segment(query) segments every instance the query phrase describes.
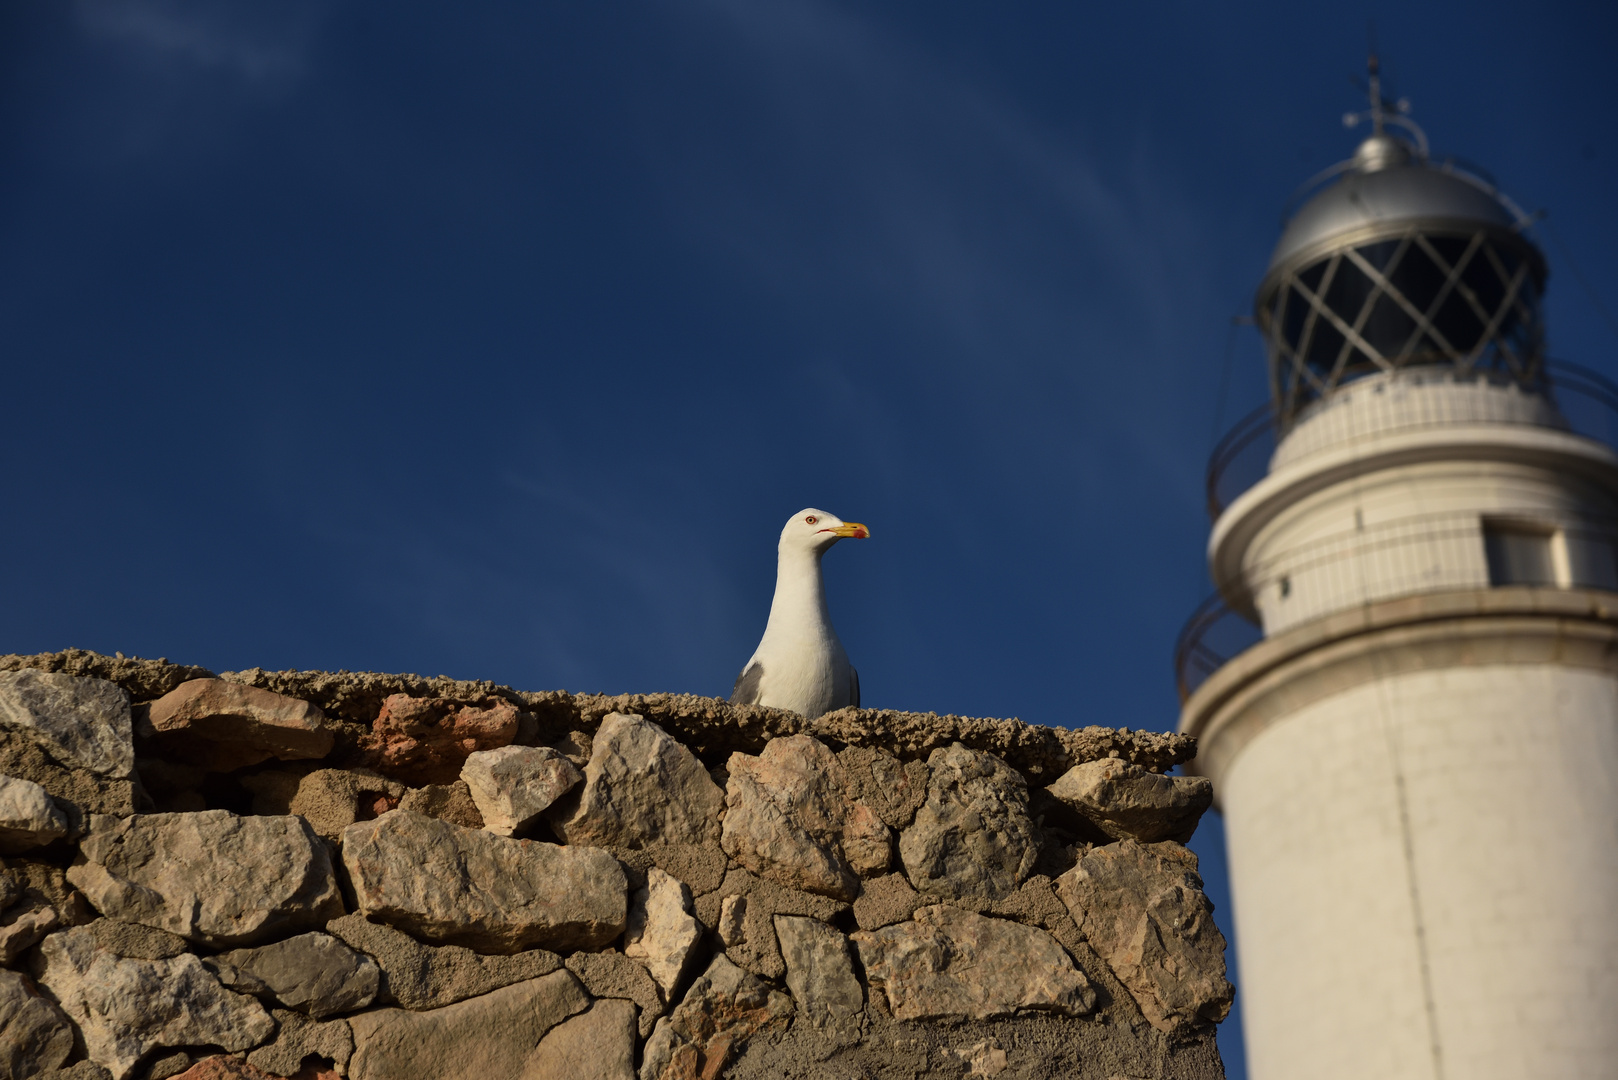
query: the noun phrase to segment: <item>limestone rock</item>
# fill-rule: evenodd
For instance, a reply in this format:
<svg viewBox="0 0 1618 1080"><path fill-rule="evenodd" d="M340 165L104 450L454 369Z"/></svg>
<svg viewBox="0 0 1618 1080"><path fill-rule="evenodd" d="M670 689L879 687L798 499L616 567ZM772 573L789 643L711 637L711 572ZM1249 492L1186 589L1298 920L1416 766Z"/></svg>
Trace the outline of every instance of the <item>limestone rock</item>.
<svg viewBox="0 0 1618 1080"><path fill-rule="evenodd" d="M914 921L853 934L870 986L884 990L892 1015L899 1020L985 1019L1013 1015L1025 1010L1054 1012L1075 1017L1094 1009L1097 994L1056 940L1042 930L938 904L916 911Z"/></svg>
<svg viewBox="0 0 1618 1080"><path fill-rule="evenodd" d="M13 854L42 846L66 835L68 831L68 820L43 787L29 780L0 775L0 853Z"/></svg>
<svg viewBox="0 0 1618 1080"><path fill-rule="evenodd" d="M134 762L131 715L128 697L119 687L107 681L32 670L0 672L0 730L11 732L35 743L55 762L69 769L85 770L101 777L125 780L132 778Z"/></svg>
<svg viewBox="0 0 1618 1080"><path fill-rule="evenodd" d="M747 909L747 897L743 895L731 895L723 898L717 929L718 936L727 947L738 946L745 942L745 920Z"/></svg>
<svg viewBox="0 0 1618 1080"><path fill-rule="evenodd" d="M225 990L195 955L187 953L165 960L124 959L100 947L89 927L78 927L50 935L40 947L45 967L39 980L81 1030L88 1058L108 1069L116 1080L125 1080L142 1057L157 1047L215 1045L231 1051L246 1050L271 1036L275 1024L255 999Z"/></svg>
<svg viewBox="0 0 1618 1080"><path fill-rule="evenodd" d="M739 941L727 945L728 958L747 972L769 979L779 979L785 975L785 964L778 947L772 917L779 914L809 917L831 922L849 910L849 904L823 896L792 889L761 878L745 870L732 870L718 890L698 898L694 905L699 921L707 926L717 926L724 904L732 897L746 897L746 904L742 909Z"/></svg>
<svg viewBox="0 0 1618 1080"><path fill-rule="evenodd" d="M357 1014L349 1019L356 1047L349 1063L349 1080L398 1080L405 1077L429 1077L433 1080L489 1080L518 1076L532 1052L549 1031L566 1019L585 1010L591 1001L573 974L559 970L541 978L496 990L483 996L426 1012L384 1009Z"/></svg>
<svg viewBox="0 0 1618 1080"><path fill-rule="evenodd" d="M909 825L926 797L929 774L926 762L918 760L901 762L886 750L862 746L850 746L838 752L837 757L848 779L850 794L854 800L867 806L891 829L901 830Z"/></svg>
<svg viewBox="0 0 1618 1080"><path fill-rule="evenodd" d="M725 852L750 870L794 888L851 901L859 892L859 875L885 872L891 857L891 833L873 809L850 800L852 786L837 756L819 741L805 734L773 739L758 757L735 753L730 759L722 842Z"/></svg>
<svg viewBox="0 0 1618 1080"><path fill-rule="evenodd" d="M869 878L884 874L889 870L892 860L893 835L888 827L871 808L863 804L854 804L849 810L841 837L844 860L853 871L862 878Z"/></svg>
<svg viewBox="0 0 1618 1080"><path fill-rule="evenodd" d="M982 898L992 900L1010 895L1033 870L1040 848L1029 816L1026 784L1021 775L992 754L968 750L958 744L933 751L928 760L930 775L927 798L911 825L901 834L899 850L910 883L923 895L946 899Z"/></svg>
<svg viewBox="0 0 1618 1080"><path fill-rule="evenodd" d="M902 873L894 873L865 883L862 895L852 904L857 925L863 930L872 930L911 919L914 912L927 903L910 885Z"/></svg>
<svg viewBox="0 0 1618 1080"><path fill-rule="evenodd" d="M302 1013L288 1010L272 1010L272 1016L278 1024L275 1040L248 1053L247 1063L270 1074L289 1077L303 1068L305 1059L312 1056L331 1061L339 1075L345 1074L353 1051L353 1037L348 1021L341 1019L323 1021L313 1020Z"/></svg>
<svg viewBox="0 0 1618 1080"><path fill-rule="evenodd" d="M242 784L254 793L253 813L257 815L295 814L304 818L318 835L334 841L339 838L343 829L359 820L370 820L398 806L407 789L404 784L365 770L319 769L305 775L267 770L243 779Z"/></svg>
<svg viewBox="0 0 1618 1080"><path fill-rule="evenodd" d="M302 1010L317 1019L366 1007L376 998L381 973L375 961L327 933L311 932L252 949L230 951L204 961L226 987L262 998L269 998L293 1009Z"/></svg>
<svg viewBox="0 0 1618 1080"><path fill-rule="evenodd" d="M415 784L444 784L456 780L469 753L506 746L512 742L519 730L520 716L517 707L499 697L468 701L394 694L387 697L373 723L371 735L361 742L369 764L384 774Z"/></svg>
<svg viewBox="0 0 1618 1080"><path fill-rule="evenodd" d="M595 1002L588 1010L561 1023L546 1035L524 1063L518 1080L635 1080L634 1058L637 1044L635 1007L627 1001L610 999Z"/></svg>
<svg viewBox="0 0 1618 1080"><path fill-rule="evenodd" d="M482 952L511 953L535 946L565 950L599 948L621 934L627 919L627 880L618 862L602 850L511 839L460 827L401 809L349 827L343 833L343 857L361 913L433 942L465 945Z"/></svg>
<svg viewBox="0 0 1618 1080"><path fill-rule="evenodd" d="M411 811L469 829L482 829L485 823L466 783L460 779L448 784L430 784L422 787L409 789L398 803L398 808Z"/></svg>
<svg viewBox="0 0 1618 1080"><path fill-rule="evenodd" d="M644 965L661 991L663 1000L668 1000L683 977L702 935L702 929L692 914L690 893L681 882L654 866L647 871L647 884L635 892L631 902L625 936L624 954Z"/></svg>
<svg viewBox="0 0 1618 1080"><path fill-rule="evenodd" d="M618 952L607 950L600 952L579 952L567 958L565 967L577 976L593 997L622 999L634 1002L640 1009L642 1034L649 1033L655 1020L664 1010L659 988L645 968Z"/></svg>
<svg viewBox="0 0 1618 1080"><path fill-rule="evenodd" d="M1212 782L1204 777L1171 777L1154 773L1119 759L1102 759L1073 767L1047 789L1051 795L1086 818L1108 836L1118 839L1133 839L1148 843L1168 840L1183 844L1191 838L1201 817L1212 803Z"/></svg>
<svg viewBox="0 0 1618 1080"><path fill-rule="evenodd" d="M4 917L4 925L0 925L0 966L9 966L15 963L24 951L36 944L61 923L56 911L48 905L39 904L15 913L8 911Z"/></svg>
<svg viewBox="0 0 1618 1080"><path fill-rule="evenodd" d="M460 946L429 946L389 926L371 922L357 912L329 922L326 930L375 960L381 973L377 1000L383 1004L397 1004L412 1010L436 1009L504 987L545 976L561 967L561 957L540 948L511 955L485 956Z"/></svg>
<svg viewBox="0 0 1618 1080"><path fill-rule="evenodd" d="M1224 1019L1232 1005L1233 989L1225 977L1224 940L1212 917L1212 905L1203 891L1194 854L1175 843L1142 844L1128 840L1090 850L1057 883L1057 892L1093 948L1108 963L1154 1027L1171 1033Z"/></svg>
<svg viewBox="0 0 1618 1080"><path fill-rule="evenodd" d="M68 878L104 915L172 931L193 941L219 948L253 944L272 936L315 927L342 913L342 902L327 850L300 817L238 817L222 809L197 812L147 815L123 819L100 815L92 816L89 835L79 845L85 862L68 870Z"/></svg>
<svg viewBox="0 0 1618 1080"><path fill-rule="evenodd" d="M22 1078L60 1067L74 1050L74 1034L68 1020L56 1006L37 992L30 980L15 972L0 970L0 1078Z"/></svg>
<svg viewBox="0 0 1618 1080"><path fill-rule="evenodd" d="M604 719L594 737L582 789L553 805L547 815L557 835L569 844L638 848L657 842L699 844L717 839L719 814L725 797L692 752L641 716L613 713Z"/></svg>
<svg viewBox="0 0 1618 1080"><path fill-rule="evenodd" d="M681 1080L688 1077L715 1078L753 1035L783 1030L794 1012L791 999L770 987L760 979L739 969L724 956L718 956L694 982L673 1014L658 1023L644 1050L640 1080Z"/></svg>
<svg viewBox="0 0 1618 1080"><path fill-rule="evenodd" d="M140 725L142 736L157 739L165 754L213 771L224 772L270 760L321 759L331 752L334 740L321 710L308 702L266 690L213 678L191 680L150 704Z"/></svg>
<svg viewBox="0 0 1618 1080"><path fill-rule="evenodd" d="M483 819L485 829L500 835L510 836L528 829L556 800L583 780L583 775L576 766L558 751L543 747L507 746L470 754L461 770L461 779L466 783Z"/></svg>
<svg viewBox="0 0 1618 1080"><path fill-rule="evenodd" d="M786 967L786 981L800 1014L839 1044L849 1044L860 1039L864 1014L864 992L855 975L846 940L840 932L814 919L790 916L774 916L774 924Z"/></svg>

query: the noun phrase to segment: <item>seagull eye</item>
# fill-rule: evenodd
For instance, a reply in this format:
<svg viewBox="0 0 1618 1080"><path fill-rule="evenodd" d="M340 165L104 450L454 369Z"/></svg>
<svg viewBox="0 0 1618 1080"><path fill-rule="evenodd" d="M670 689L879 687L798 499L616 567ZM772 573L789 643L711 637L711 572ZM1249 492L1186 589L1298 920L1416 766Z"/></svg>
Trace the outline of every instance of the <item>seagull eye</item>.
<svg viewBox="0 0 1618 1080"><path fill-rule="evenodd" d="M807 524L812 525L816 524L818 520L816 516L810 515L811 516L806 516L805 520Z"/></svg>

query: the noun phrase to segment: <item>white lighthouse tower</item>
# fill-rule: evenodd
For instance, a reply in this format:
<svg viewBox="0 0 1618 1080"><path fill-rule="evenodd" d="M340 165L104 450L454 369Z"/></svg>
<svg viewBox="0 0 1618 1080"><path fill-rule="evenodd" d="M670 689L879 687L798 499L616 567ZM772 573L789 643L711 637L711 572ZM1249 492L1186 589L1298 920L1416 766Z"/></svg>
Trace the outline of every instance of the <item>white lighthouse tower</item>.
<svg viewBox="0 0 1618 1080"><path fill-rule="evenodd" d="M1276 447L1263 478L1218 511L1207 553L1224 604L1262 625L1263 641L1227 659L1201 637L1207 618L1182 639L1183 729L1201 740L1196 767L1213 779L1227 832L1246 1047L1252 1080L1587 1080L1618 1075L1618 454L1574 430L1566 417L1574 383L1601 393L1600 377L1564 375L1544 358L1540 299L1548 271L1520 210L1477 173L1431 159L1423 134L1380 95L1373 59L1371 134L1288 222L1256 298L1257 321L1268 342Z"/></svg>

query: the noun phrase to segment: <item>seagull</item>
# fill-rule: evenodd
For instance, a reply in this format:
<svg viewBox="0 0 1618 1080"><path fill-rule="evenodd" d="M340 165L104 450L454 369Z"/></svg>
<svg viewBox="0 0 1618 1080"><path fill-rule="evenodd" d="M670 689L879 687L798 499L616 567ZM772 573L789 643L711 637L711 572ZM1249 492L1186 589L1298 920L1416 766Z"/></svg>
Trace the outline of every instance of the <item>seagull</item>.
<svg viewBox="0 0 1618 1080"><path fill-rule="evenodd" d="M864 524L845 522L825 511L809 508L793 516L784 527L779 541L777 582L766 628L760 643L735 682L730 701L734 704L756 704L788 710L813 718L842 707L860 705L859 679L829 619L821 571L821 557L842 538L866 539L871 534Z"/></svg>

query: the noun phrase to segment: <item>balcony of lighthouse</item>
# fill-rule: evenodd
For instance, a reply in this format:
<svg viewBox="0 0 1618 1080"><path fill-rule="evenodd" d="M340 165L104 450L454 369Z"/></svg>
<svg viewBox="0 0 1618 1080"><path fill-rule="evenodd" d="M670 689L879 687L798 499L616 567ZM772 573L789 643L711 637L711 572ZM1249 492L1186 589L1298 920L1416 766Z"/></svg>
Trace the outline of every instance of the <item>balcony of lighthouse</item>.
<svg viewBox="0 0 1618 1080"><path fill-rule="evenodd" d="M1550 359L1537 389L1528 389L1498 372L1461 373L1452 364L1408 367L1361 376L1300 408L1286 433L1277 439L1276 408L1269 402L1239 420L1211 453L1206 474L1207 507L1215 526L1209 550L1217 588L1191 615L1176 641L1174 660L1178 690L1185 701L1213 672L1259 641L1351 608L1397 597L1485 589L1618 590L1618 502L1600 479L1618 465L1618 384L1578 365Z"/></svg>

